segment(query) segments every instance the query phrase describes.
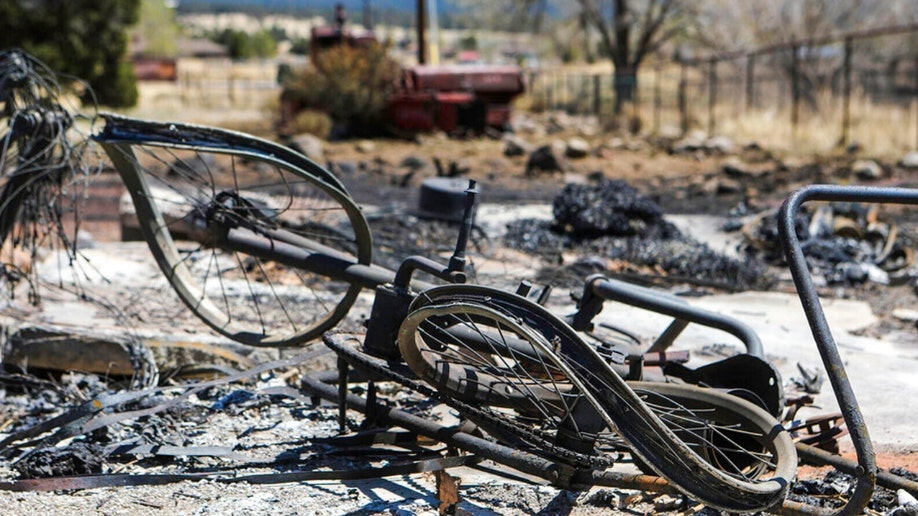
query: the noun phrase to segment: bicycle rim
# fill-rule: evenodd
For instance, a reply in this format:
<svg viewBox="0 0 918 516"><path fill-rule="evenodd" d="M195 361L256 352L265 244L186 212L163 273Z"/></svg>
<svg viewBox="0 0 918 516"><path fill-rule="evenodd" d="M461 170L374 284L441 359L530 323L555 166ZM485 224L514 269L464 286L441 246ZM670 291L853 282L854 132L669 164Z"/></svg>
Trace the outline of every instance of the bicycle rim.
<svg viewBox="0 0 918 516"><path fill-rule="evenodd" d="M400 327L399 345L403 358L416 375L459 404L459 410L498 439L514 445L520 445L520 435L503 431L509 427L522 427L528 433L551 443L553 447L536 452L555 460L567 461L571 455L564 450L591 454L598 448L613 451L621 449L618 437L603 431L611 423L599 404L564 361L551 351L553 344L548 331L542 332L520 323L515 317L483 304L457 302L424 306L411 312ZM595 461L610 464L616 456L610 454ZM463 406L474 407L484 413L461 410Z"/></svg>
<svg viewBox="0 0 918 516"><path fill-rule="evenodd" d="M574 331L535 303L510 293L484 287L468 285L449 285L428 290L421 294L412 306L413 311L428 306L448 306L452 304L480 304L501 311L519 323L551 334L552 350L600 404L600 411L615 422L609 426L626 441L637 462L648 465L653 471L669 480L686 494L712 506L731 511L754 511L771 507L782 500L796 469L796 456L788 435L772 416L737 398L724 398L712 393L697 399L698 394L684 386L674 387L640 384L637 391L629 387L592 348L579 339ZM481 376L494 375L493 364L465 363L447 368L439 361L443 346L433 339L425 339L422 328L413 335L400 334L399 344L410 354L414 345L424 359L416 362L420 375L450 395L464 396L462 378L474 378L477 385ZM449 379L446 370L459 371L450 373L460 379ZM512 405L519 401L514 399L502 403ZM609 437L596 442L613 442ZM512 381L511 374L504 374L508 381ZM443 323L435 320L430 326Z"/></svg>
<svg viewBox="0 0 918 516"><path fill-rule="evenodd" d="M258 346L293 346L312 340L339 321L351 306L362 287L301 268L272 254L282 245L299 248L319 247L350 263L369 264L372 246L370 233L362 213L338 184L329 181L323 168L311 164L324 174L314 174L272 155L245 150L246 136L227 132L234 145L221 141L222 130L181 126L185 132L206 131L206 140L198 143L177 137L171 142L162 132L162 124L151 124L150 141L144 140L143 121L128 121L141 132L125 143L98 138L118 169L133 200L139 230L177 294L196 315L218 332L243 344ZM228 250L222 239L232 230L243 231L266 246L259 251Z"/></svg>
<svg viewBox="0 0 918 516"><path fill-rule="evenodd" d="M760 407L744 399L713 389L684 384L649 382L628 382L629 386L675 435L700 456L719 470L741 482L762 481L774 478L791 478L797 466L794 444L788 433L777 426L774 417Z"/></svg>

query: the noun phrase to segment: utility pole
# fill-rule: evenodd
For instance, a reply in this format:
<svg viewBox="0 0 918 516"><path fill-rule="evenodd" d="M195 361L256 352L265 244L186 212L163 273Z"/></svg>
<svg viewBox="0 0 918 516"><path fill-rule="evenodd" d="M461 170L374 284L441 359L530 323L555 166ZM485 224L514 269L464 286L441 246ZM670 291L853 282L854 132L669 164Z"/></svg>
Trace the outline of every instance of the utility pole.
<svg viewBox="0 0 918 516"><path fill-rule="evenodd" d="M427 16L426 13L426 0L417 0L416 18L418 46L418 63L423 65L428 63L428 50L426 38L426 31L425 29Z"/></svg>
<svg viewBox="0 0 918 516"><path fill-rule="evenodd" d="M371 0L364 0L363 5L363 25L366 30L372 31L371 6Z"/></svg>

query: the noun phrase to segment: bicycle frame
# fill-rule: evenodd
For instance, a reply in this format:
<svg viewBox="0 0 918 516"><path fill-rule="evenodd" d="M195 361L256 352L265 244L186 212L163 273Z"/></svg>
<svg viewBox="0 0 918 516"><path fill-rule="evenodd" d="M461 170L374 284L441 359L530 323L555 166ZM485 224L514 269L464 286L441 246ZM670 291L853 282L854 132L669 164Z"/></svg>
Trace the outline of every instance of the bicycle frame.
<svg viewBox="0 0 918 516"><path fill-rule="evenodd" d="M846 370L817 294L816 288L808 269L794 225L794 217L805 203L815 201L838 202L858 202L890 204L918 205L918 190L901 188L825 185L813 185L798 190L785 201L779 212L779 233L788 265L818 350L851 437L856 453L857 465L853 473L856 478L855 491L845 506L838 510L839 514L860 514L869 501L875 488L877 477L876 457L866 424L847 375Z"/></svg>

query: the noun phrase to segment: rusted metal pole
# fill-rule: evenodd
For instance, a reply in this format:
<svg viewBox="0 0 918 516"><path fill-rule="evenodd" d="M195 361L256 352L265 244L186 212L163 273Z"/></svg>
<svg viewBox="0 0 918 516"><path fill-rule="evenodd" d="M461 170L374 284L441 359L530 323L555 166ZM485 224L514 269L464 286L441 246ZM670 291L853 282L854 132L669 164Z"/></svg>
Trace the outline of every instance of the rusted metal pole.
<svg viewBox="0 0 918 516"><path fill-rule="evenodd" d="M841 146L847 145L849 141L850 123L851 80L851 60L853 49L852 40L849 36L844 43L843 70L843 100L842 123L842 129L841 136L839 141Z"/></svg>

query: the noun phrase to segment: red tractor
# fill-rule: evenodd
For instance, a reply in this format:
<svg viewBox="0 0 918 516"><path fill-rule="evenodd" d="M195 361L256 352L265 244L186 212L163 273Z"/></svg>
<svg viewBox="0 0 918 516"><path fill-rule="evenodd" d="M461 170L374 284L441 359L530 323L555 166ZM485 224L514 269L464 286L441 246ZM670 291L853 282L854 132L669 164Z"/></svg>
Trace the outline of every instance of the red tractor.
<svg viewBox="0 0 918 516"><path fill-rule="evenodd" d="M397 131L424 132L439 130L449 133L480 133L489 128L504 129L510 121L511 101L525 90L524 78L520 67L507 65L500 66L476 64L441 66L420 65L404 68L394 91L389 98L388 118ZM352 32L345 27L346 15L341 5L336 10L336 24L332 27L312 28L310 50L312 56L337 45L347 45L358 49L377 41L372 32Z"/></svg>
<svg viewBox="0 0 918 516"><path fill-rule="evenodd" d="M436 66L418 65L404 69L399 86L391 97L389 110L391 122L400 130L423 132L437 129L450 133L465 131L481 132L488 128L502 129L509 124L512 100L526 89L521 69L515 66L471 65Z"/></svg>

